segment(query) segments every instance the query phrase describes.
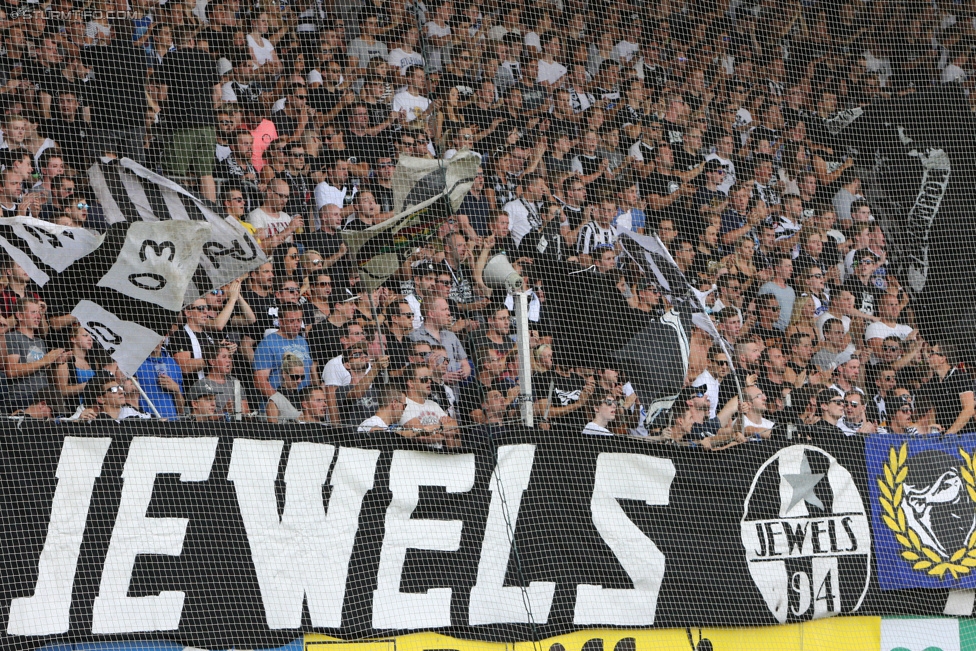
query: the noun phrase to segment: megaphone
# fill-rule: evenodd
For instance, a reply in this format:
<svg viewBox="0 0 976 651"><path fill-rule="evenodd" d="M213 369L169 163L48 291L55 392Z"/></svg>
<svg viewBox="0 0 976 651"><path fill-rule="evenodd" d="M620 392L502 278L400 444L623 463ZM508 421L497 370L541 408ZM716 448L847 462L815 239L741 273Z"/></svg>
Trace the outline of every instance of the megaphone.
<svg viewBox="0 0 976 651"><path fill-rule="evenodd" d="M500 253L491 258L487 263L482 274L485 284L493 288L502 288L506 289L513 294L524 290L524 285L522 276L512 266L506 254Z"/></svg>

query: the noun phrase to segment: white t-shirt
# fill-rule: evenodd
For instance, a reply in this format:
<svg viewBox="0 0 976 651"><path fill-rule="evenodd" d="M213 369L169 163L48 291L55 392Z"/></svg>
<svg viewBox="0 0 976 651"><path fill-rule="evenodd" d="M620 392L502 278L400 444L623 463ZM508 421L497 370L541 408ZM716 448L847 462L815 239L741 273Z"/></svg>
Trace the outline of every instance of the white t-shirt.
<svg viewBox="0 0 976 651"><path fill-rule="evenodd" d="M851 318L845 315L838 317L828 312L824 312L816 319L816 327L821 341L825 340L823 331L825 323L832 318L838 318L843 324L845 333L849 332L851 322Z"/></svg>
<svg viewBox="0 0 976 651"><path fill-rule="evenodd" d="M418 118L426 111L430 104L430 100L422 96L415 96L405 90L398 93L393 97L392 108L392 112L397 112L402 109L406 111L406 122L412 122Z"/></svg>
<svg viewBox="0 0 976 651"><path fill-rule="evenodd" d="M377 416L375 415L361 422L357 429L358 433L368 433L374 429L378 428L387 429L390 425Z"/></svg>
<svg viewBox="0 0 976 651"><path fill-rule="evenodd" d="M328 204L336 205L342 208L348 191L346 187L340 189L330 185L328 182L324 181L317 185L314 192L317 210L321 210L322 207Z"/></svg>
<svg viewBox="0 0 976 651"><path fill-rule="evenodd" d="M517 199L507 203L502 210L509 215L509 229L514 242L518 246L523 238L532 231L532 226L529 220L530 211L526 204L533 205L530 203L521 199ZM541 217L536 209L535 216Z"/></svg>
<svg viewBox="0 0 976 651"><path fill-rule="evenodd" d="M748 415L744 414L742 416L744 423L744 427L750 427L766 429L770 430L775 427L775 423L763 417L760 422L755 422L750 419Z"/></svg>
<svg viewBox="0 0 976 651"><path fill-rule="evenodd" d="M545 82L554 84L560 80L569 71L566 67L556 62L550 64L541 59L538 62L539 72L538 70L537 82Z"/></svg>
<svg viewBox="0 0 976 651"><path fill-rule="evenodd" d="M418 417L422 426L440 424L440 419L448 416L437 403L428 399L423 404L415 402L406 397L406 407L399 421L401 426Z"/></svg>
<svg viewBox="0 0 976 651"><path fill-rule="evenodd" d="M613 436L612 432L594 422L589 422L582 431L583 435L600 436Z"/></svg>
<svg viewBox="0 0 976 651"><path fill-rule="evenodd" d="M343 357L341 354L328 361L324 368L321 376L324 384L327 386L349 386L352 382L352 377L350 373L343 364ZM371 367L367 365L367 373Z"/></svg>
<svg viewBox="0 0 976 651"><path fill-rule="evenodd" d="M706 394L710 403L710 409L709 418L716 418L719 396L719 390L720 382L706 369L692 382L692 386L701 386L703 383L706 387Z"/></svg>
<svg viewBox="0 0 976 651"><path fill-rule="evenodd" d="M892 328L880 321L876 321L867 326L864 334L865 342L877 338L884 339L890 336L896 336L900 339L904 340L913 332L913 328L904 324L897 324Z"/></svg>
<svg viewBox="0 0 976 651"><path fill-rule="evenodd" d="M638 52L640 48L639 44L630 42L625 40L621 40L614 47L611 54L611 57L619 61L630 62L631 58Z"/></svg>
<svg viewBox="0 0 976 651"><path fill-rule="evenodd" d="M248 45L258 65L263 65L273 60L274 45L267 39L262 36L260 45L249 33L246 39Z"/></svg>
<svg viewBox="0 0 976 651"><path fill-rule="evenodd" d="M405 76L408 68L415 65L422 66L426 63L422 55L416 51L409 53L400 48L396 48L390 54L388 60L389 65L400 69L400 75Z"/></svg>
<svg viewBox="0 0 976 651"><path fill-rule="evenodd" d="M248 214L247 221L253 226L260 231L266 228L269 235L276 235L284 231L288 226L292 219L287 213L280 212L275 215L270 215L261 208L256 208ZM292 240L289 236L288 241Z"/></svg>

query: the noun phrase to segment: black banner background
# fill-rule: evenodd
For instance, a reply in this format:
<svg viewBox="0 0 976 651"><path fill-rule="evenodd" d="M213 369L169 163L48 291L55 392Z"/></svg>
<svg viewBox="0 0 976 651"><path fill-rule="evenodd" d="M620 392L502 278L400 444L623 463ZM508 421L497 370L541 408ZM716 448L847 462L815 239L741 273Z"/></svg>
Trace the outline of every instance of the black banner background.
<svg viewBox="0 0 976 651"><path fill-rule="evenodd" d="M395 449L423 449L395 436L368 438L347 432L244 424L140 424L131 425L53 426L4 431L0 444L0 618L4 648L32 648L45 641L80 641L114 639L168 639L196 647L263 647L281 645L310 630L351 639L412 631L379 631L372 629L372 603L384 534L384 519L390 502L389 471ZM507 431L464 450L475 454L475 482L472 491L451 494L438 487L422 487L414 518L464 520L459 551L408 550L400 587L402 593L450 586L452 627L438 630L448 635L489 640L532 639L573 631L577 584L626 589L634 587L625 570L593 524L590 504L597 460L601 452L629 453L672 460L676 471L666 506L651 506L636 500L618 500L628 517L665 554L666 568L658 599L654 627L775 625L776 621L750 575L740 532L743 506L757 470L780 446L757 442L718 454L624 439L585 438L575 432ZM234 438L285 440L277 485L280 514L284 499L284 473L290 443L307 441L381 450L372 490L364 498L346 585L341 629L313 629L306 605L301 630L269 630L234 485L226 480ZM139 555L133 570L128 597L155 595L164 589L186 592L179 630L96 637L91 634L92 610L119 504L125 460L133 436L206 436L221 435L208 482L180 482L176 475L158 475L147 516L189 518L181 556ZM11 600L33 595L57 482L55 477L64 436L111 436L112 443L95 486L74 582L69 632L49 639L6 635ZM557 583L549 620L534 627L526 624L468 625L468 595L476 580L490 498L489 483L497 447L525 443L537 444L529 487L523 497L504 585L527 585L531 580ZM870 588L858 614L942 614L948 592L938 590L880 592L873 567ZM863 450L855 440L816 442L852 474L868 507Z"/></svg>

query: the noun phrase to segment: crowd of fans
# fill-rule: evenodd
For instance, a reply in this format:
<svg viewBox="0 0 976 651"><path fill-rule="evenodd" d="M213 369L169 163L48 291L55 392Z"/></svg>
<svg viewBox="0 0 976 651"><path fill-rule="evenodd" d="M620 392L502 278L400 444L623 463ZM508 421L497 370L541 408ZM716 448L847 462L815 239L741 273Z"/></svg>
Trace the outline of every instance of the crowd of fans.
<svg viewBox="0 0 976 651"><path fill-rule="evenodd" d="M86 184L86 170L94 161L128 157L183 183L253 234L273 262L191 303L133 378L126 378L64 309L67 298L45 295L12 257L2 261L3 405L7 414L85 420L159 417L206 420L257 415L273 422L311 422L396 430L421 441L455 448L476 425L487 431L517 420L519 397L511 296L487 286L481 274L489 257L504 251L529 287L535 413L544 428L560 421L588 435L628 435L715 448L773 436L807 437L965 432L974 413L973 380L957 363L952 341L925 341L915 326L912 300L890 269L883 232L864 197L864 169L843 131L865 108L935 83L970 85L969 51L975 20L963 5L848 1L542 2L531 3L379 0L333 3L317 0L94 3L1 1L0 9L0 108L2 112L0 207L4 217L22 215L103 232L106 218ZM448 159L470 150L482 161L469 195L427 245L409 252L397 274L375 291L366 290L341 232L366 229L393 217L392 175L401 156ZM685 387L670 409L653 413L614 363L613 350L672 308L658 283L623 250L622 231L657 235L694 288L725 342L693 329Z"/></svg>

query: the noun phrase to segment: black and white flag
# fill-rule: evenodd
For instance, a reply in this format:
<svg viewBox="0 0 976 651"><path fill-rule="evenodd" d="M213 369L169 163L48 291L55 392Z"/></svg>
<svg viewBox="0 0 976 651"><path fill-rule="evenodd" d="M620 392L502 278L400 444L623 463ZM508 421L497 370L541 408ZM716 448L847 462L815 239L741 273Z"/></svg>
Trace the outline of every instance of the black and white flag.
<svg viewBox="0 0 976 651"><path fill-rule="evenodd" d="M119 160L102 161L89 168L89 181L109 223L135 222L192 221L209 223L211 229L210 236L204 244L198 263L201 274L195 275L183 302L193 301L207 290L221 287L269 261L254 239L244 228L221 217L204 202L173 181L157 174L126 157Z"/></svg>

